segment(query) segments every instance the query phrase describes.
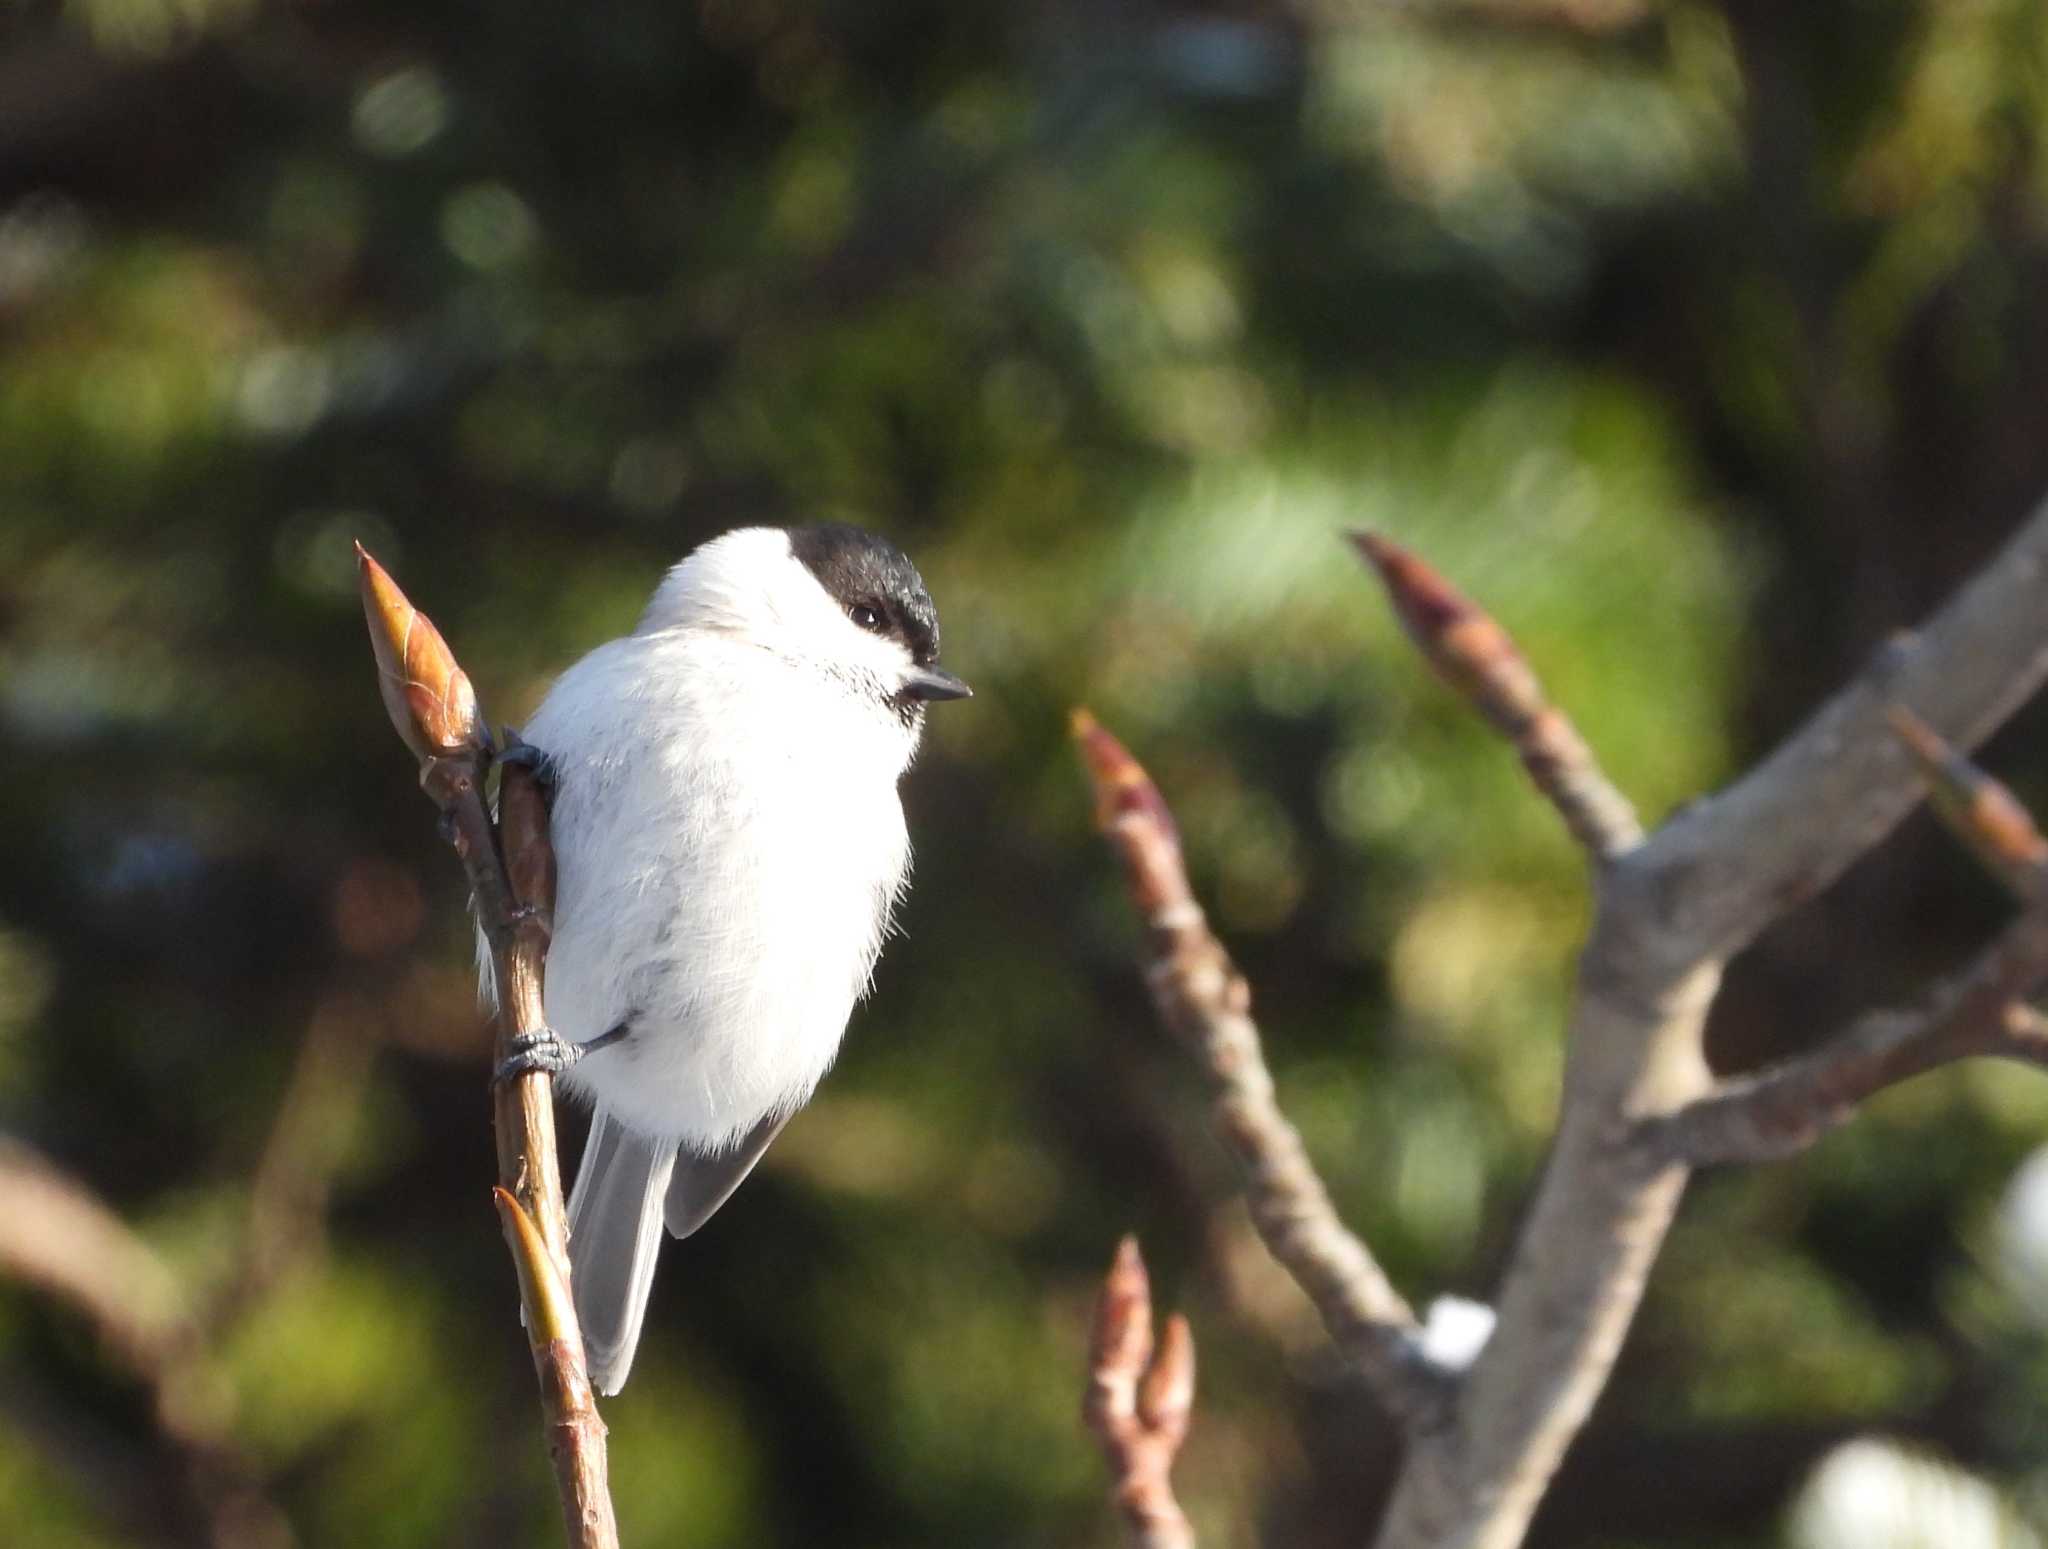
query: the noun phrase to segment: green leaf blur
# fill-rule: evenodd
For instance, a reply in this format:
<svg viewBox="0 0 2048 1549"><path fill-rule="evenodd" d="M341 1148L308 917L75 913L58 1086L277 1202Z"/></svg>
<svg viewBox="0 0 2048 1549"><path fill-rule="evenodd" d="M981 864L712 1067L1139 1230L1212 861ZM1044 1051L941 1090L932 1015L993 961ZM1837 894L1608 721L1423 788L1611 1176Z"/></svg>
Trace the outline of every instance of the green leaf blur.
<svg viewBox="0 0 2048 1549"><path fill-rule="evenodd" d="M1421 553L1499 618L1650 821L1713 789L1971 569L2048 484L2048 8L2035 1L1436 0L1407 6L1001 6L608 0L581 7L23 0L0 11L0 1122L102 1193L206 1310L270 1254L182 1389L307 1545L547 1545L560 1533L511 1277L490 1203L489 1106L460 880L379 705L353 585L359 538L438 622L497 720L517 724L559 667L630 624L664 566L725 527L832 517L875 526L919 561L973 701L941 709L905 790L918 879L839 1067L730 1207L665 1259L632 1385L604 1409L627 1544L1001 1549L1117 1542L1079 1407L1087 1306L1119 1233L1139 1231L1165 1307L1191 1314L1203 1370L1182 1492L1207 1544L1357 1545L1385 1486L1389 1434L1252 1237L1190 1078L1149 1017L1115 868L1094 837L1064 718L1085 702L1145 760L1177 812L1197 886L1252 979L1281 1092L1345 1212L1414 1296L1488 1293L1549 1140L1586 893L1579 857L1499 742L1422 668L1340 534L1372 525ZM1775 1543L1796 1484L1836 1442L1870 1428L1924 1440L2014 1490L2042 1488L2044 1324L2000 1281L1992 1222L2009 1176L2048 1130L2038 1075L1960 1071L1893 1094L1806 1161L1701 1187L1537 1544ZM37 1546L217 1543L139 1385L72 1310L0 1278L0 1538ZM1999 918L1996 894L1921 821L1738 966L1713 1048L1731 1066L1801 1047L1858 1006L1906 994ZM1985 755L2024 796L2048 793L2038 714Z"/></svg>

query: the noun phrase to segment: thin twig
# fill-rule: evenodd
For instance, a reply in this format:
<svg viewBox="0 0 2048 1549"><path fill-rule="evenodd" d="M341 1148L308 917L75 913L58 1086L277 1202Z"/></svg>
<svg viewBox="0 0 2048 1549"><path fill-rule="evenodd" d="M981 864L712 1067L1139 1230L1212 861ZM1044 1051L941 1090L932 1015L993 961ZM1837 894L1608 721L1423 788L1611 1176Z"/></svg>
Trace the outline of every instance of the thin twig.
<svg viewBox="0 0 2048 1549"><path fill-rule="evenodd" d="M1603 772L1593 752L1564 712L1549 701L1537 676L1504 628L1415 554L1374 532L1351 533L1352 544L1377 570L1400 622L1433 668L1515 748L1536 787L1557 810L1574 838L1595 858L1608 862L1640 845L1644 831L1631 803Z"/></svg>
<svg viewBox="0 0 2048 1549"><path fill-rule="evenodd" d="M1306 1292L1341 1351L1366 1376L1383 1402L1412 1428L1427 1428L1444 1413L1452 1377L1429 1361L1418 1344L1416 1318L1363 1241L1344 1226L1299 1134L1280 1109L1250 1008L1250 988L1209 926L1187 879L1173 818L1154 782L1118 741L1083 710L1074 716L1074 731L1096 795L1098 824L1121 858L1132 899L1146 927L1146 980L1161 1018L1195 1058L1209 1089L1215 1126L1242 1169L1250 1215L1268 1250Z"/></svg>
<svg viewBox="0 0 2048 1549"><path fill-rule="evenodd" d="M511 1053L515 1039L545 1027L541 987L555 887L544 799L530 770L507 764L501 773L499 823L492 822L483 787L492 747L469 680L430 621L413 608L385 571L358 545L360 580L382 694L396 730L421 760L421 785L443 814L443 826L468 875L479 925L490 945L498 1011L494 1069ZM520 1278L523 1310L539 1378L547 1438L572 1549L616 1549L617 1529L607 1481L605 1429L594 1404L573 1305L542 1306L523 1222L544 1251L557 1284L570 1283L567 1224L554 1131L551 1077L530 1071L494 1087L500 1187L516 1201L516 1217L500 1214Z"/></svg>
<svg viewBox="0 0 2048 1549"><path fill-rule="evenodd" d="M1970 966L1936 986L1921 1009L1889 1008L1870 1013L1808 1053L1759 1072L1719 1082L1712 1091L1670 1113L1647 1118L1637 1127L1634 1144L1653 1165L1679 1161L1694 1166L1777 1160L1797 1153L1849 1118L1861 1102L1884 1089L1958 1059L1976 1055L1998 1055L2039 1063L2044 1051L2016 1004L2048 980L2048 909L2038 905L2017 918Z"/></svg>
<svg viewBox="0 0 2048 1549"><path fill-rule="evenodd" d="M1111 1469L1114 1499L1125 1521L1133 1549L1194 1549L1194 1533L1174 1494L1170 1472L1187 1433L1195 1394L1195 1350L1187 1319L1176 1313L1164 1324L1155 1350L1149 1278L1135 1237L1125 1237L1105 1279L1092 1330L1089 1384L1082 1407L1085 1421L1098 1438Z"/></svg>

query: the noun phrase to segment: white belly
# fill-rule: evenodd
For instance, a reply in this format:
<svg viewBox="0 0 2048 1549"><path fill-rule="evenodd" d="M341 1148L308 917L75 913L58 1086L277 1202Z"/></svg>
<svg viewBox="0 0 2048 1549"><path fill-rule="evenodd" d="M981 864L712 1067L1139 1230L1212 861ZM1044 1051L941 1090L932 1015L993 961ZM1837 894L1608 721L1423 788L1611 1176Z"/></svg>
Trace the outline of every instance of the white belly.
<svg viewBox="0 0 2048 1549"><path fill-rule="evenodd" d="M577 665L576 705L614 704L609 726L563 726L551 693L526 735L559 763L554 821L559 873L555 936L546 970L548 1021L571 1043L595 1038L623 1020L633 1029L622 1043L591 1055L565 1078L633 1129L709 1150L737 1138L767 1114L800 1106L833 1061L854 1002L864 993L909 857L889 740L902 730L834 685L804 681L802 702L731 678L761 672L758 654L716 641L664 642L634 639L606 647ZM689 658L649 675L647 654L665 649ZM773 722L738 709L766 698L781 712Z"/></svg>

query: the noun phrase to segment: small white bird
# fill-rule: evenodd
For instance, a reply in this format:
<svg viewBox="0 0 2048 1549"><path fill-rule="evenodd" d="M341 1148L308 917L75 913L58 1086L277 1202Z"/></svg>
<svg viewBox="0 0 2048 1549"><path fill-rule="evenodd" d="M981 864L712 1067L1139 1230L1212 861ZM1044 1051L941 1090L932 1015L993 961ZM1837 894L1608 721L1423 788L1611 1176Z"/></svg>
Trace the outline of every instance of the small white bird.
<svg viewBox="0 0 2048 1549"><path fill-rule="evenodd" d="M726 1201L832 1064L854 1003L863 995L909 871L909 846L896 784L917 750L927 701L969 696L967 684L938 667L939 621L918 572L894 545L851 526L737 529L700 546L666 575L632 635L599 647L561 675L524 731L550 783L558 886L544 997L550 1029L518 1052L500 1075L535 1067L561 1071L566 1089L593 1102L596 1115L569 1205L574 1294L594 1383L609 1395L627 1378L644 1318L663 1223L678 1238L694 1232Z"/></svg>

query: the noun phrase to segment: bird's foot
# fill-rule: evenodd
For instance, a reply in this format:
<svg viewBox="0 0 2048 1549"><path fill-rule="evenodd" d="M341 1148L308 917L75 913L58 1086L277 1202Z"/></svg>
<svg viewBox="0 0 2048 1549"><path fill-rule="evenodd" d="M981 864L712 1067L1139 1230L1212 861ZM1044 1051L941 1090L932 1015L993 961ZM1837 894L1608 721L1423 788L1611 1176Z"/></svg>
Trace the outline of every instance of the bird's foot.
<svg viewBox="0 0 2048 1549"><path fill-rule="evenodd" d="M540 1073L559 1075L588 1055L618 1043L628 1035L631 1023L623 1021L597 1037L580 1044L569 1043L551 1028L545 1027L514 1035L510 1042L510 1051L494 1072L493 1085L500 1084L527 1074Z"/></svg>
<svg viewBox="0 0 2048 1549"><path fill-rule="evenodd" d="M509 1041L509 1053L498 1065L493 1075L493 1085L499 1085L529 1074L559 1075L578 1062L588 1051L588 1046L567 1043L551 1027L544 1027L514 1035Z"/></svg>
<svg viewBox="0 0 2048 1549"><path fill-rule="evenodd" d="M543 798L551 812L557 785L557 772L553 762L543 750L522 740L514 728L504 727L502 734L502 743L494 758L499 766L516 766L527 769L540 787Z"/></svg>

